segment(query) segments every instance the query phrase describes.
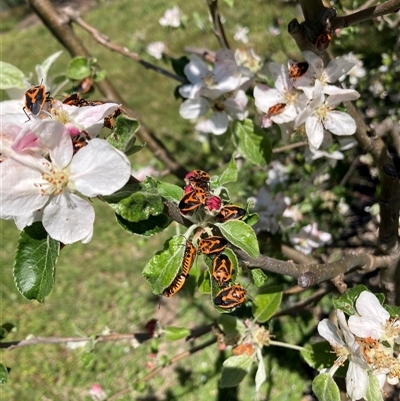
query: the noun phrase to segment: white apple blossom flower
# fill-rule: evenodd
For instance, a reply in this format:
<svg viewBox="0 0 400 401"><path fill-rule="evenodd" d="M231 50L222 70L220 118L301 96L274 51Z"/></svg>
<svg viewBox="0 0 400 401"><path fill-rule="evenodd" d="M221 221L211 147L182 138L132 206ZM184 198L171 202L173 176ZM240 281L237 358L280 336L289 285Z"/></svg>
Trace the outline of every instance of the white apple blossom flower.
<svg viewBox="0 0 400 401"><path fill-rule="evenodd" d="M160 41L156 41L148 44L147 49L146 49L149 55L157 59L157 60L161 60L164 52L165 52L166 48L166 46L164 42Z"/></svg>
<svg viewBox="0 0 400 401"><path fill-rule="evenodd" d="M377 297L369 291L363 291L357 299L355 305L358 316L356 315L350 316L349 321L349 326L352 332L356 335L363 338L370 338L382 341L387 341L392 347L394 343L400 344L400 320L391 320L389 312L386 311L380 303Z"/></svg>
<svg viewBox="0 0 400 401"><path fill-rule="evenodd" d="M244 84L249 82L253 75L248 69L237 65L233 53L229 50L224 49L217 52L213 69L210 68L205 62L195 55L190 55L190 62L184 67L184 72L190 83L182 86L178 89L181 96L189 99L194 99L200 96L207 97L214 99L220 94L234 91L242 87Z"/></svg>
<svg viewBox="0 0 400 401"><path fill-rule="evenodd" d="M94 210L91 203L78 196L76 192L88 197L95 197L101 195L110 195L122 187L128 180L130 176L130 163L125 155L111 146L107 141L94 138L74 155L71 137L62 123L51 121L52 129L48 123L43 131L34 132L43 143L49 145L48 158L34 156L26 152L16 151L6 146L5 161L1 164L0 201L2 208L1 214L14 217L19 228L32 224L34 221L41 220L45 229L52 238L65 244L69 244L77 241L89 242L93 234ZM51 141L49 135L51 130Z"/></svg>
<svg viewBox="0 0 400 401"><path fill-rule="evenodd" d="M237 25L235 29L234 38L234 40L239 41L246 44L249 40L248 38L249 28L238 25Z"/></svg>
<svg viewBox="0 0 400 401"><path fill-rule="evenodd" d="M344 74L345 74L356 64L355 61L342 58L338 58L330 61L326 68L324 68L323 60L311 51L303 51L303 56L309 64L309 67L305 74L294 81L294 86L299 89L303 90L310 99L312 98L314 82L320 82L323 93L331 95L339 94L343 89L333 85L329 85L335 82Z"/></svg>
<svg viewBox="0 0 400 401"><path fill-rule="evenodd" d="M201 97L197 99L188 99L181 104L179 112L182 118L187 119L196 119L207 114L208 110L212 112L209 118L203 122L202 126L203 132L209 132L219 136L225 133L228 128L230 120L243 120L247 117L247 112L246 108L248 99L244 91L239 90L235 93L223 94L214 99L208 99L204 97Z"/></svg>
<svg viewBox="0 0 400 401"><path fill-rule="evenodd" d="M369 380L368 375L369 367L363 356L360 345L356 341L355 337L350 330L347 324L344 313L340 310L336 310L339 327L335 326L329 319L322 320L318 325L318 333L329 342L338 357L329 373L333 376L336 370L348 359L349 365L346 376L346 387L347 393L351 400L354 401L361 399L366 395Z"/></svg>
<svg viewBox="0 0 400 401"><path fill-rule="evenodd" d="M331 234L323 231L319 231L317 223L313 223L306 226L302 227L298 233L292 233L288 236L290 241L298 251L302 252L307 255L311 253L313 249L316 249L330 242L331 242L332 238Z"/></svg>
<svg viewBox="0 0 400 401"><path fill-rule="evenodd" d="M269 119L278 124L286 123L294 120L300 111L306 106L307 98L302 92L294 88L293 84L294 80L289 77L289 71L287 66L273 62L268 65L271 73L275 79L275 88L270 88L266 85L260 84L255 86L254 91L255 105L259 110L268 115Z"/></svg>
<svg viewBox="0 0 400 401"><path fill-rule="evenodd" d="M255 205L254 211L259 214L259 219L254 228L255 232L267 231L273 234L279 231L279 219L281 218L284 211L288 205L284 196L283 193L280 192L274 196L272 196L267 188L261 187L258 192L257 196L249 198L249 201L253 201Z"/></svg>
<svg viewBox="0 0 400 401"><path fill-rule="evenodd" d="M359 93L351 89L343 90L339 94L331 95L326 99L320 81L316 81L314 89L313 98L305 109L297 117L295 121L295 126L298 127L304 123L307 136L311 146L315 149L319 149L323 141L324 135L324 129L336 135L351 135L355 133L356 127L354 119L346 113L333 110L341 102L354 100L359 97Z"/></svg>
<svg viewBox="0 0 400 401"><path fill-rule="evenodd" d="M177 28L181 25L181 20L182 14L181 16L181 11L178 6L175 6L170 9L167 9L164 14L159 20L159 24L163 26L168 26L172 27Z"/></svg>

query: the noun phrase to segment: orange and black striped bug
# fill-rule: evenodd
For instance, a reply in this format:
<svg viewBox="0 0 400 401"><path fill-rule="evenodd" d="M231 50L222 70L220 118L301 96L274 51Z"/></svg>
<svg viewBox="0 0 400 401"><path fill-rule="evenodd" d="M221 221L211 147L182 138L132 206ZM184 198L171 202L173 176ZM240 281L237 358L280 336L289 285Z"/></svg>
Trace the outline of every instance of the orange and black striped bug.
<svg viewBox="0 0 400 401"><path fill-rule="evenodd" d="M192 243L191 241L187 240L186 246L182 263L182 272L187 275L188 275L189 272L194 262L196 255L196 249Z"/></svg>
<svg viewBox="0 0 400 401"><path fill-rule="evenodd" d="M186 184L192 186L192 188L197 189L195 188L200 188L206 191L210 191L209 190L210 175L206 172L201 170L195 170L185 175L185 180Z"/></svg>
<svg viewBox="0 0 400 401"><path fill-rule="evenodd" d="M221 254L216 257L213 261L213 270L212 274L213 278L218 282L219 287L223 287L226 283L230 281L232 277L233 267L232 262L227 255Z"/></svg>
<svg viewBox="0 0 400 401"><path fill-rule="evenodd" d="M330 33L328 32L324 32L318 36L316 40L315 45L318 51L323 51L327 49L332 39L332 37Z"/></svg>
<svg viewBox="0 0 400 401"><path fill-rule="evenodd" d="M191 211L193 211L196 209L200 206L204 204L207 199L208 195L208 192L201 188L195 188L194 190L190 192L185 194L182 198L179 204L179 208L182 214L186 214Z"/></svg>
<svg viewBox="0 0 400 401"><path fill-rule="evenodd" d="M28 89L25 93L25 105L22 109L30 121L30 118L27 113L26 109L30 111L34 115L38 115L43 108L45 103L51 100L50 93L48 90L47 93L44 85L37 85Z"/></svg>
<svg viewBox="0 0 400 401"><path fill-rule="evenodd" d="M254 347L252 343L243 343L233 348L233 350L232 351L235 356L246 354L245 355L251 356L253 355L255 351Z"/></svg>
<svg viewBox="0 0 400 401"><path fill-rule="evenodd" d="M89 104L89 102L81 97L79 94L80 93L74 93L67 95L62 101L63 104L65 104L78 107L88 106Z"/></svg>
<svg viewBox="0 0 400 401"><path fill-rule="evenodd" d="M171 297L177 293L183 286L185 282L188 277L188 275L184 273L182 273L177 276L176 277L169 287L164 290L162 294L163 295L167 297Z"/></svg>
<svg viewBox="0 0 400 401"><path fill-rule="evenodd" d="M231 309L241 305L245 302L246 291L240 284L235 284L232 286L224 288L218 293L214 299L214 304L218 307L224 309Z"/></svg>
<svg viewBox="0 0 400 401"><path fill-rule="evenodd" d="M228 241L226 238L218 236L214 236L202 239L199 240L198 249L198 253L203 253L207 255L218 253L223 251L226 247L228 243Z"/></svg>
<svg viewBox="0 0 400 401"><path fill-rule="evenodd" d="M222 207L220 211L215 217L216 221L221 222L225 222L231 220L239 220L243 218L246 213L246 211L242 208L238 206L234 205L227 205L223 207Z"/></svg>
<svg viewBox="0 0 400 401"><path fill-rule="evenodd" d="M269 108L268 113L271 115L277 115L283 112L286 106L286 104L284 103L279 103Z"/></svg>
<svg viewBox="0 0 400 401"><path fill-rule="evenodd" d="M292 65L291 66L289 69L289 77L293 79L297 79L304 75L307 71L309 67L309 64L306 62L300 62Z"/></svg>
<svg viewBox="0 0 400 401"><path fill-rule="evenodd" d="M110 129L113 129L115 125L115 121L117 117L123 113L123 109L119 108L118 108L110 115L105 117L104 120L103 126Z"/></svg>

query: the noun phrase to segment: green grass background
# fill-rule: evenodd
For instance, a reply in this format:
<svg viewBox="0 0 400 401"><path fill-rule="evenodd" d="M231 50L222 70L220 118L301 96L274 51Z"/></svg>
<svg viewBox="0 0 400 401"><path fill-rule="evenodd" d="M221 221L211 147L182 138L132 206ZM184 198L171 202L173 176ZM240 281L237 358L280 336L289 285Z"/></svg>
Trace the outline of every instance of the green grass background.
<svg viewBox="0 0 400 401"><path fill-rule="evenodd" d="M88 245L76 244L63 249L58 262L54 289L43 305L25 300L15 288L12 275L13 260L18 234L13 222L0 220L1 244L1 323L12 322L17 328L6 340L21 339L29 336L74 336L80 333L99 334L107 327L112 331L126 333L143 330L146 322L156 316L162 325L194 327L209 323L218 316L211 307L208 297L184 288L177 297L161 301L160 310L158 297L154 297L141 272L149 257L159 249L163 241L178 229L173 224L166 233L147 239L127 234L115 224L113 211L95 200L97 216L93 240ZM135 349L127 342L97 344L92 351L70 350L63 345L40 345L1 352L1 362L11 368L8 384L0 387L0 400L9 401L89 400L88 390L96 382L111 396L148 373L147 362L152 361L149 354L159 346L158 362L163 354L170 357L188 348L184 341L171 343L155 340ZM145 58L167 68L167 62L153 60L143 51L149 42L159 40L167 42L170 56L181 57L184 46L196 46L215 50L219 47L208 23L206 1L114 0L100 2L83 16L85 20L110 37L112 41L136 51ZM179 161L188 168L207 168L201 155L198 142L194 140L192 125L178 116L180 101L174 99L173 94L176 83L98 45L78 27L74 29L131 107L137 110ZM214 345L166 370L142 387L140 395L134 391L124 396L121 400L145 399L176 400L247 400L253 397L254 371L235 391L218 388L220 366L224 358ZM233 10L221 1L222 13L226 19L225 28L232 45L236 46L232 38L236 24L250 27L250 42L261 57L282 61L288 57L300 56L286 30L287 22L297 15L295 8L282 2L253 0L238 2ZM18 16L2 16L0 35L1 59L17 66L27 74L34 71L34 66L62 47L40 23L22 29ZM284 353L269 351L265 357L268 378L259 398L279 401L300 400L308 385L295 362L299 358L295 352ZM188 18L185 29L168 29L159 25L158 20L166 9L177 4ZM131 158L134 169L149 165L164 168L145 150ZM273 38L268 32L268 27L278 16L282 21L282 35ZM55 73L64 71L69 55L65 51L53 68ZM207 28L202 31L193 24L194 12L202 16ZM301 334L303 328L300 321L295 332ZM171 182L180 182L171 176Z"/></svg>

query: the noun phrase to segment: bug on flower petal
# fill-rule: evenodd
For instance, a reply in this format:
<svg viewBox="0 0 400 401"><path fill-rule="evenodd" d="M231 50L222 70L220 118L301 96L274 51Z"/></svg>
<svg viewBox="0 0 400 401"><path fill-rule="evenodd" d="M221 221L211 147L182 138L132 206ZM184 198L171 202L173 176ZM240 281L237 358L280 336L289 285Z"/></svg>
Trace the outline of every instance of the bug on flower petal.
<svg viewBox="0 0 400 401"><path fill-rule="evenodd" d="M25 105L22 109L30 121L30 118L25 110L29 110L33 115L38 115L44 107L45 103L51 101L50 93L48 90L47 93L44 85L36 85L28 89L25 93Z"/></svg>
<svg viewBox="0 0 400 401"><path fill-rule="evenodd" d="M309 67L309 64L306 62L300 62L292 65L291 66L289 69L289 77L293 79L297 79L304 75L307 71Z"/></svg>

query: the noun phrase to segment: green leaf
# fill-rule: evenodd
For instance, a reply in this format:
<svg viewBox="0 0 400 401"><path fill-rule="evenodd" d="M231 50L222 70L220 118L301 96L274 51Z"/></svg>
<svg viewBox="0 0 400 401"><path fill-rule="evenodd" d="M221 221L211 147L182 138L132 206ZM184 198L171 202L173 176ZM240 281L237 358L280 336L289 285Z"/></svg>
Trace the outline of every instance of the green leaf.
<svg viewBox="0 0 400 401"><path fill-rule="evenodd" d="M373 375L369 375L369 381L367 391L365 397L366 401L383 401L382 392L381 387L380 389L379 383L377 377Z"/></svg>
<svg viewBox="0 0 400 401"><path fill-rule="evenodd" d="M339 388L330 375L326 373L317 376L314 380L312 384L312 389L314 393L317 397L319 401L341 401Z"/></svg>
<svg viewBox="0 0 400 401"><path fill-rule="evenodd" d="M396 318L394 317L400 316L400 306L388 305L384 305L384 307L389 313L391 318Z"/></svg>
<svg viewBox="0 0 400 401"><path fill-rule="evenodd" d="M335 308L341 310L349 315L356 315L355 304L356 300L361 292L368 290L366 286L362 285L358 285L349 289L338 298L333 300L333 304Z"/></svg>
<svg viewBox="0 0 400 401"><path fill-rule="evenodd" d="M107 70L97 70L93 75L93 80L94 82L98 82L105 79L107 74L106 71Z"/></svg>
<svg viewBox="0 0 400 401"><path fill-rule="evenodd" d="M136 139L135 134L139 128L139 122L136 120L124 114L120 114L116 119L116 123L115 128L112 134L108 136L107 141L114 147L126 154L130 151L135 143Z"/></svg>
<svg viewBox="0 0 400 401"><path fill-rule="evenodd" d="M225 335L232 336L238 336L242 334L246 331L246 327L243 322L243 321L234 316L233 316L229 314L222 314L218 319L218 324L220 328Z"/></svg>
<svg viewBox="0 0 400 401"><path fill-rule="evenodd" d="M198 279L198 287L199 291L203 294L211 294L211 288L210 279L210 275L208 270L204 270L200 275Z"/></svg>
<svg viewBox="0 0 400 401"><path fill-rule="evenodd" d="M221 378L220 385L221 388L234 387L238 386L244 378L248 372L253 362L253 358L246 355L239 355L230 357L224 361L223 365Z"/></svg>
<svg viewBox="0 0 400 401"><path fill-rule="evenodd" d="M254 268L256 269L251 269L250 272L252 277L252 281L255 286L259 288L263 286L267 280L267 277L263 271L259 268Z"/></svg>
<svg viewBox="0 0 400 401"><path fill-rule="evenodd" d="M259 255L259 248L257 238L252 228L242 221L234 220L223 223L214 223L220 230L223 236L230 242L235 246L241 249L248 254L251 258L257 258Z"/></svg>
<svg viewBox="0 0 400 401"><path fill-rule="evenodd" d="M167 340L171 341L175 341L185 337L189 336L191 332L189 329L181 327L170 326L166 326L165 329L165 336Z"/></svg>
<svg viewBox="0 0 400 401"><path fill-rule="evenodd" d="M6 329L4 327L0 327L0 340L1 340L5 339L8 333Z"/></svg>
<svg viewBox="0 0 400 401"><path fill-rule="evenodd" d="M184 69L185 67L189 62L190 61L187 56L182 56L184 57L176 58L170 58L171 62L171 65L175 73L181 77L182 77L187 80L186 74L184 73Z"/></svg>
<svg viewBox="0 0 400 401"><path fill-rule="evenodd" d="M216 186L221 186L227 183L234 182L236 182L238 177L238 169L236 164L234 158L232 158L224 172L220 175L217 181Z"/></svg>
<svg viewBox="0 0 400 401"><path fill-rule="evenodd" d="M25 89L26 85L24 81L25 76L23 72L13 65L6 62L0 61L0 89L3 90L14 88Z"/></svg>
<svg viewBox="0 0 400 401"><path fill-rule="evenodd" d="M182 236L175 236L164 243L164 249L156 253L145 266L142 274L149 282L152 288L154 294L160 295L173 281L181 268L186 244L186 239Z"/></svg>
<svg viewBox="0 0 400 401"><path fill-rule="evenodd" d="M174 202L179 203L179 202L182 197L184 193L182 188L176 185L172 184L162 181L158 181L157 187L161 196L167 200L171 202Z"/></svg>
<svg viewBox="0 0 400 401"><path fill-rule="evenodd" d="M67 68L67 77L71 80L77 80L79 81L91 75L91 67L88 59L84 57L75 57L75 58L71 60Z"/></svg>
<svg viewBox="0 0 400 401"><path fill-rule="evenodd" d="M0 362L0 384L6 384L8 381L8 371L6 367L2 364Z"/></svg>
<svg viewBox="0 0 400 401"><path fill-rule="evenodd" d="M117 223L125 230L130 233L147 237L149 237L159 233L163 231L170 225L172 221L169 217L164 214L162 214L155 216L151 216L147 219L136 222L130 222L122 217L120 215L116 214Z"/></svg>
<svg viewBox="0 0 400 401"><path fill-rule="evenodd" d="M306 349L301 350L301 354L304 359L309 366L318 371L330 368L334 363L337 357L335 353L332 353L332 348L327 341L322 341L311 345L309 344L305 345ZM340 377L343 373L339 371L343 368L339 368L339 370L335 373Z"/></svg>
<svg viewBox="0 0 400 401"><path fill-rule="evenodd" d="M55 266L58 258L61 243L49 237L40 222L36 222L22 231L19 237L14 266L13 272L14 278L18 291L27 299L34 299L42 303L45 298L49 294L53 287L54 281Z"/></svg>
<svg viewBox="0 0 400 401"><path fill-rule="evenodd" d="M130 222L139 222L147 219L151 216L156 216L162 213L164 208L160 194L153 184L149 184L149 180L147 178L145 181L139 184L130 184L126 186L121 190L110 196L101 197L114 209L114 211L124 219Z"/></svg>
<svg viewBox="0 0 400 401"><path fill-rule="evenodd" d="M256 165L265 166L269 163L272 153L272 147L266 131L254 125L252 121L248 119L241 121L236 121L233 129L235 134L238 139L238 150L248 161Z"/></svg>
<svg viewBox="0 0 400 401"><path fill-rule="evenodd" d="M258 222L259 218L259 215L256 213L251 213L253 214L249 214L245 219L246 224L250 225L248 226L252 226L254 225Z"/></svg>
<svg viewBox="0 0 400 401"><path fill-rule="evenodd" d="M263 323L269 320L281 304L282 300L282 286L273 286L266 289L264 293L258 294L255 298L253 306L253 315L257 321Z"/></svg>

